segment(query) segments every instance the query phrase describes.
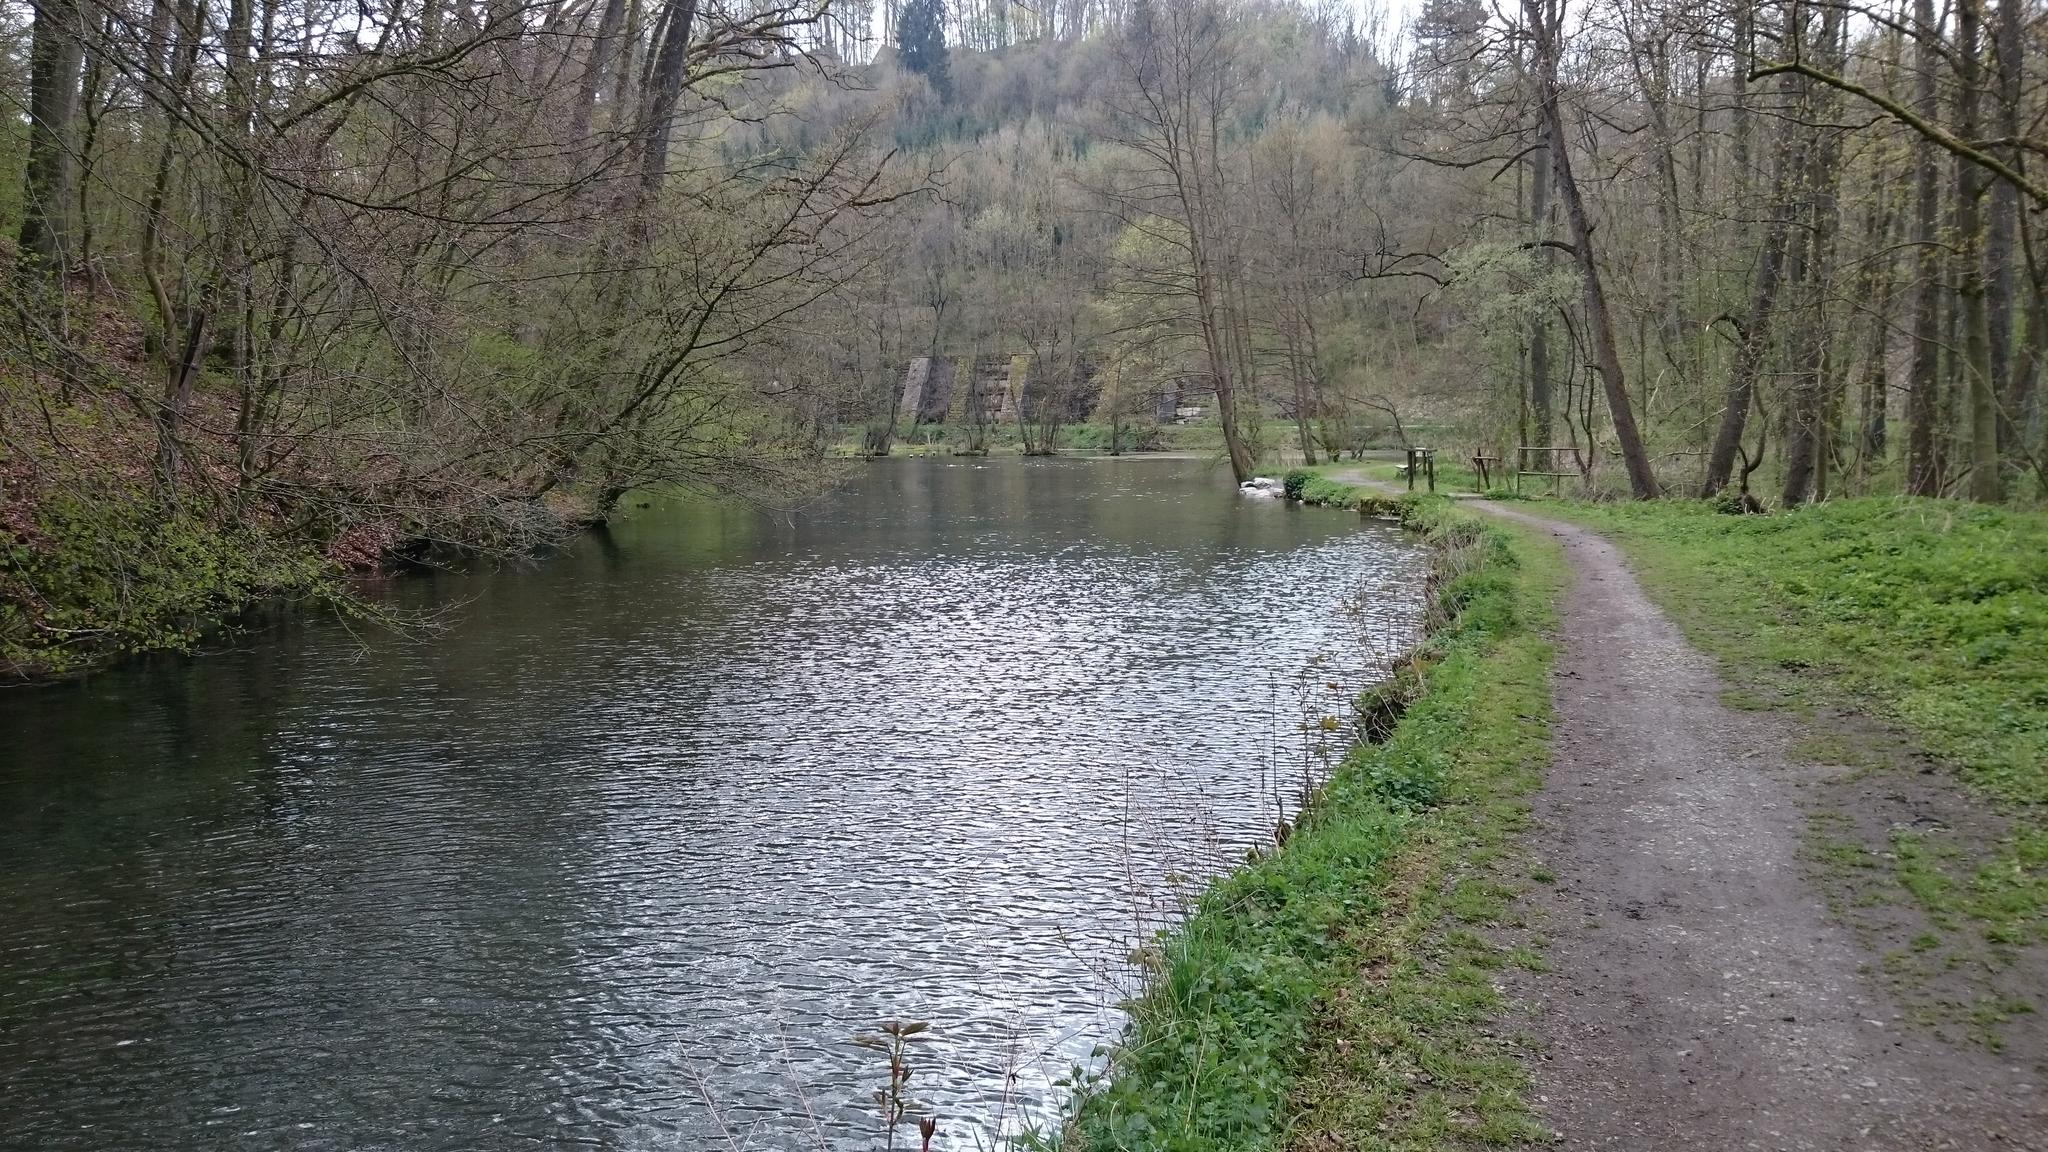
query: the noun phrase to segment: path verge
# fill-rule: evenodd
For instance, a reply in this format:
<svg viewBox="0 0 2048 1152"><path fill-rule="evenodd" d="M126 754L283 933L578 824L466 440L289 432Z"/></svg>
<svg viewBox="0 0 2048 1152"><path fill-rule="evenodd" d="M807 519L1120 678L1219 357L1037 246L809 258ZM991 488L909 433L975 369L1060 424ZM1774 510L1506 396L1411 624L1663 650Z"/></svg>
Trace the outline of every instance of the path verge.
<svg viewBox="0 0 2048 1152"><path fill-rule="evenodd" d="M1509 1143L1538 1133L1522 1101L1523 1053L1490 1027L1500 969L1534 958L1491 943L1474 928L1498 917L1510 893L1499 879L1546 752L1549 611L1563 574L1554 550L1436 500L1403 505L1408 525L1427 533L1438 565L1435 595L1447 619L1417 652L1408 680L1419 691L1382 741L1354 747L1281 842L1209 888L1182 927L1141 955L1150 977L1105 1078L1080 1086L1066 1146L1105 1149L1444 1147Z"/></svg>
<svg viewBox="0 0 2048 1152"><path fill-rule="evenodd" d="M1494 505L1492 513L1550 532L1562 545L1575 576L1562 606L1554 700L1554 762L1536 799L1533 845L1557 883L1533 902L1543 918L1551 974L1516 982L1545 1053L1534 1078L1541 1109L1571 1147L1825 1149L2039 1147L2048 1134L2035 1072L1981 1047L1958 1047L1911 1025L1866 969L1869 955L1826 904L1801 853L1808 829L1803 800L1829 774L1789 755L1798 733L1783 715L1729 708L1714 667L1645 596L1614 545L1591 531Z"/></svg>
<svg viewBox="0 0 2048 1152"><path fill-rule="evenodd" d="M2048 523L2037 514L1936 502L1858 501L1767 518L1718 516L1703 504L1535 506L1619 535L1660 603L1652 604L1612 542L1517 505L1467 504L1551 534L1564 545L1575 579L1563 610L1555 698L1557 745L1530 842L1560 883L1534 905L1545 917L1555 977L1519 981L1546 1055L1536 1078L1544 1109L1572 1146L1632 1146L1681 1139L1708 1147L2048 1147L2040 1082L2048 1075L2048 1028L2037 1003L2048 978L2043 910L2048 878L2041 800L2048 795L2039 668ZM1380 487L1369 477L1326 468L1327 479ZM1688 637L1720 658L1720 676Z"/></svg>

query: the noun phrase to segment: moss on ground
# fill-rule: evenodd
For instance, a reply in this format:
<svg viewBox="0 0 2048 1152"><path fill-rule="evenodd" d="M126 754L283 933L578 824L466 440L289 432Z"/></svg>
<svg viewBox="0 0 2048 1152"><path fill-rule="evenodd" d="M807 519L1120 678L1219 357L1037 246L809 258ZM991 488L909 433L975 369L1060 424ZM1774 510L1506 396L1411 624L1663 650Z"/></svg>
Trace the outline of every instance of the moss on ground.
<svg viewBox="0 0 2048 1152"><path fill-rule="evenodd" d="M1440 499L1401 503L1405 523L1427 534L1437 557L1436 595L1442 624L1414 655L1419 693L1382 743L1358 745L1337 767L1282 845L1213 883L1182 927L1159 942L1148 991L1131 1005L1132 1025L1108 1072L1078 1092L1068 1146L1105 1149L1431 1148L1515 1143L1541 1135L1523 1103L1524 1072L1514 1044L1491 1034L1485 1024L1498 1005L1490 973L1506 964L1538 965L1540 957L1492 945L1476 928L1504 916L1516 873L1510 847L1547 754L1549 626L1564 567L1554 545L1482 520ZM1364 492L1323 492L1331 505L1356 506Z"/></svg>

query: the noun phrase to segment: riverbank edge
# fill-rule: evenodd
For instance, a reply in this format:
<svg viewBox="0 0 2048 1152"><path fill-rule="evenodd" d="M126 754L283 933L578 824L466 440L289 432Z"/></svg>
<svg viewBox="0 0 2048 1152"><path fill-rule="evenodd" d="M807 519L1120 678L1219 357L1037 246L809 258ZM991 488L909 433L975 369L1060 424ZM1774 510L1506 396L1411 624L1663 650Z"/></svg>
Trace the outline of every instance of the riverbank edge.
<svg viewBox="0 0 2048 1152"><path fill-rule="evenodd" d="M1508 1143L1545 1137L1523 1101L1526 1051L1488 1026L1501 1004L1491 974L1506 965L1541 966L1540 955L1490 943L1482 928L1510 916L1511 897L1531 875L1513 847L1548 755L1550 632L1566 575L1560 550L1547 538L1478 517L1442 498L1390 498L1316 477L1302 501L1398 518L1427 542L1431 557L1427 634L1386 683L1355 703L1361 735L1291 826L1276 830L1275 843L1209 886L1181 926L1138 953L1147 989L1128 1005L1131 1023L1100 1074L1076 1082L1061 1143L1067 1149L1235 1149L1445 1146Z"/></svg>
<svg viewBox="0 0 2048 1152"><path fill-rule="evenodd" d="M145 495L101 491L89 499L67 495L44 502L31 526L13 532L0 525L0 687L31 687L75 680L131 660L160 654L189 655L224 637L233 637L274 608L292 605L326 608L354 622L404 630L413 625L358 594L358 582L398 576L415 570L507 557L539 557L579 533L603 527L610 516L574 499L509 501L500 507L536 526L529 539L502 546L418 536L327 543L270 532L223 515L183 508L167 511Z"/></svg>
<svg viewBox="0 0 2048 1152"><path fill-rule="evenodd" d="M1315 467L1289 469L1282 477L1283 490L1288 499L1305 505L1345 509L1380 518L1406 520L1404 510L1413 498L1399 494L1391 494L1335 478Z"/></svg>

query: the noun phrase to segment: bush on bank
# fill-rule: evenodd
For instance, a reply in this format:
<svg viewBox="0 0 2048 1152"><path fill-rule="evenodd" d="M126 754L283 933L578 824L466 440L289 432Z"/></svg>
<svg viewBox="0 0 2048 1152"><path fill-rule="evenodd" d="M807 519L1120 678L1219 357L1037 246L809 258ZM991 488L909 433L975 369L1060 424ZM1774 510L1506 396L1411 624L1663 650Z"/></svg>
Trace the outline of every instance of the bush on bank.
<svg viewBox="0 0 2048 1152"><path fill-rule="evenodd" d="M0 680L68 674L86 669L109 657L153 650L189 651L206 630L264 596L325 594L334 584L335 570L316 550L289 545L227 517L207 515L199 499L174 507L157 498L147 485L104 484L55 490L0 529Z"/></svg>
<svg viewBox="0 0 2048 1152"><path fill-rule="evenodd" d="M1426 535L1433 553L1434 629L1411 659L1414 698L1383 741L1350 750L1281 844L1211 885L1184 924L1150 951L1148 989L1130 1006L1132 1023L1106 1074L1080 1091L1066 1144L1087 1149L1272 1149L1320 1130L1349 1145L1420 1146L1525 1138L1533 1132L1520 1101L1520 1065L1478 1028L1494 999L1485 971L1503 958L1468 932L1446 931L1462 912L1483 920L1499 911L1482 876L1446 885L1448 870L1499 856L1544 756L1549 648L1540 633L1560 578L1554 551L1524 550L1507 531L1439 500L1401 502L1404 524ZM1362 493L1327 492L1331 503L1350 506Z"/></svg>

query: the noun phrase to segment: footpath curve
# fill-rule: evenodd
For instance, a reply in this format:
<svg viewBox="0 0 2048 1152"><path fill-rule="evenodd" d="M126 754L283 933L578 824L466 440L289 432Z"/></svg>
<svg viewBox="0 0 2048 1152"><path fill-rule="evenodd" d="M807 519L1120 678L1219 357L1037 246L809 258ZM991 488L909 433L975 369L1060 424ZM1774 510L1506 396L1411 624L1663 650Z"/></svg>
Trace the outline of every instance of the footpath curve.
<svg viewBox="0 0 2048 1152"><path fill-rule="evenodd" d="M1866 966L1876 959L1829 910L1800 854L1807 827L1801 792L1828 772L1792 758L1795 717L1728 708L1717 669L1644 594L1615 544L1589 530L1482 500L1467 505L1557 538L1573 575L1560 608L1553 688L1553 759L1534 804L1535 826L1526 845L1556 879L1528 896L1549 970L1515 979L1509 988L1538 1040L1531 1101L1570 1149L1819 1150L2048 1149L2048 1098L2038 1074L1979 1045L1950 1043L1910 1023ZM1360 475L1331 478L1383 489Z"/></svg>

